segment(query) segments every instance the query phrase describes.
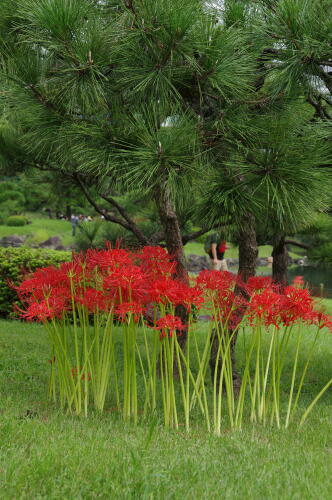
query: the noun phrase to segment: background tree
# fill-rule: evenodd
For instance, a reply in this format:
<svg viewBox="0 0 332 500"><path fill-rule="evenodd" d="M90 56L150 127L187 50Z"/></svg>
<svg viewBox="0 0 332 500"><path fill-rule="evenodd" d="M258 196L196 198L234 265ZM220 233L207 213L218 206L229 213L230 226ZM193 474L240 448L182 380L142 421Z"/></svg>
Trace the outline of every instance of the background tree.
<svg viewBox="0 0 332 500"><path fill-rule="evenodd" d="M246 48L247 39L241 32L216 23L216 12L207 10L201 1L124 2L99 4L88 0L78 3L62 0L29 1L20 2L17 11L11 10L12 19L6 17L5 26L11 26L11 51L4 48L3 68L6 75L6 84L4 112L20 135L21 145L39 165L60 169L61 175L72 177L96 209L112 220L131 230L143 244L150 242L131 217L119 206L110 193L138 190L154 199L163 231L160 237L177 260L177 277L187 280L178 212L193 198L194 182L208 179L211 167L205 154L215 122L222 122L222 110L232 108L230 99L244 97L251 93L253 57ZM118 213L120 217L111 216L99 207L89 192L90 184L98 188L101 195ZM214 101L213 114L208 110Z"/></svg>
<svg viewBox="0 0 332 500"><path fill-rule="evenodd" d="M193 204L199 195L196 179L200 180L202 192L211 186L212 202L207 195L207 210L215 206L214 223L219 225L230 215L237 223L240 233L240 271L245 279L254 273L257 252L254 233L258 206L242 177L241 168L230 168L239 158L250 166L250 151L286 104L312 98L323 87L328 90L330 57L326 36L329 32L330 20L315 3L284 0L278 2L225 0L219 9L215 1L210 9L201 2L188 2L180 7L176 1L163 1L153 6L148 2L81 2L79 6L65 0L37 2L30 0L19 4L5 0L1 21L3 65L7 77L2 95L3 114L6 132L2 134L3 143L20 160L14 138L20 137L24 160L55 170L64 184L66 178L78 185L94 208L110 220L133 232L141 244L168 239L168 247L178 254L179 268L184 273L178 217L182 204ZM164 229L152 241L109 193L137 190L155 199ZM216 207L214 189L230 198L229 208L223 203ZM243 200L254 203L256 210L247 203L247 213L242 213ZM263 129L254 122L262 115L266 117ZM187 182L193 186L195 196L188 196ZM102 194L103 204L96 200L96 191ZM308 59L308 36L313 46ZM259 201L266 211L261 188ZM105 208L105 202L113 207L111 215ZM270 196L270 188L267 182L265 195ZM275 229L279 235L284 231L283 227ZM190 234L181 240L188 241ZM222 176L215 184L221 170Z"/></svg>

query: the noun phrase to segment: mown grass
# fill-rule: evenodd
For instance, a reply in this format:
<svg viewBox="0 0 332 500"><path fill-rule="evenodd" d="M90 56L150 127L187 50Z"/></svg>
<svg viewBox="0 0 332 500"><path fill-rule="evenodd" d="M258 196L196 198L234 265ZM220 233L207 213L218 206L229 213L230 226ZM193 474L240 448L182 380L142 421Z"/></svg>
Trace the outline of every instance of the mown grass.
<svg viewBox="0 0 332 500"><path fill-rule="evenodd" d="M103 416L93 414L87 419L61 415L58 409L49 403L46 396L49 352L46 336L42 326L14 321L0 321L0 490L2 499L88 499L92 498L181 499L301 499L332 498L331 472L332 462L332 406L331 391L326 394L315 408L304 427L300 430L294 425L286 431L247 423L241 431L232 431L225 424L223 435L219 438L207 434L203 423L196 419L189 435L184 430L166 431L162 426L158 416L150 422L142 422L136 427L122 422L111 404ZM305 386L303 404L308 403L331 376L332 337L325 333L320 343ZM240 337L237 351L239 364L243 353ZM326 301L327 306L331 310L332 301Z"/></svg>
<svg viewBox="0 0 332 500"><path fill-rule="evenodd" d="M14 234L19 235L25 235L30 237L30 239L34 240L38 243L44 241L53 236L58 236L61 238L63 246L68 246L73 245L74 241L71 231L72 231L71 224L69 221L53 219L42 217L29 216L30 224L24 226L16 227L0 225L0 238Z"/></svg>
<svg viewBox="0 0 332 500"><path fill-rule="evenodd" d="M193 241L186 244L184 248L186 255L192 254L196 255L205 256L207 255L204 249L204 243ZM262 258L271 257L273 247L270 245L260 245L259 248L259 257ZM227 249L225 254L225 258L238 258L238 247L233 246L231 243L227 243ZM293 247L289 254L292 258L299 258L299 256L296 252L295 253Z"/></svg>
<svg viewBox="0 0 332 500"><path fill-rule="evenodd" d="M72 229L70 221L51 219L45 217L41 217L36 214L30 214L29 218L31 223L22 227L11 227L3 225L0 225L0 238L14 234L21 235L27 235L29 238L37 243L44 241L52 236L58 236L61 238L63 246L72 246L74 243L74 239L72 236ZM207 255L204 249L204 243L193 241L185 245L185 255L193 254L203 256ZM272 246L268 245L263 245L259 247L259 257L269 257L272 253ZM238 258L238 248L228 243L228 248L226 252L226 258ZM298 258L297 254L290 252L291 257Z"/></svg>

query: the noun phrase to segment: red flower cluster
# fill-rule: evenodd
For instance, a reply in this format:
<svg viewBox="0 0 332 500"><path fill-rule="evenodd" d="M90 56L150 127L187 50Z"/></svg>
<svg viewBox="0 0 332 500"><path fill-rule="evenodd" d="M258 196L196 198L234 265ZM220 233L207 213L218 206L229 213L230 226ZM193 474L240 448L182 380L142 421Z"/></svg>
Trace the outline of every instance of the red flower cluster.
<svg viewBox="0 0 332 500"><path fill-rule="evenodd" d="M248 306L248 317L251 324L258 319L267 326L273 325L277 327L282 326L289 326L297 322L303 322L311 324L315 324L320 327L326 326L331 329L332 324L329 316L323 314L315 309L315 304L313 299L310 295L309 290L301 288L296 283L296 286L289 286L284 289L283 293L276 293L272 287L263 289L258 293L253 295Z"/></svg>
<svg viewBox="0 0 332 500"><path fill-rule="evenodd" d="M53 318L61 318L75 307L83 307L90 313L113 311L120 321L126 321L129 316L137 321L142 314L154 304L162 305L166 307L182 305L190 310L193 305L200 306L203 301L202 290L196 286L192 287L171 278L176 265L164 248L156 247L145 247L141 252L129 252L122 249L90 250L84 255L80 254L74 255L71 262L62 264L59 268L50 267L37 270L32 276L22 282L16 289L20 299L27 304L26 310L21 312L21 316L28 320L48 321Z"/></svg>
<svg viewBox="0 0 332 500"><path fill-rule="evenodd" d="M186 327L182 322L180 318L179 317L168 314L156 321L156 327L154 327L155 329L160 331L161 333L161 337L163 337L167 336L167 332L168 332L170 337L172 337L173 333L177 331L178 332L185 329Z"/></svg>
<svg viewBox="0 0 332 500"><path fill-rule="evenodd" d="M189 312L194 305L198 309L204 303L212 306L217 320L226 323L231 327L237 326L244 316L252 324L258 320L266 325L285 326L301 321L331 328L332 323L329 317L315 310L313 300L308 290L303 287L303 280L300 276L294 280L294 284L283 289L283 294L273 284L270 278L262 277L252 277L244 284L233 273L216 271L201 271L193 287L172 278L175 268L175 263L164 248L147 246L138 252L130 252L123 249L109 247L105 250L89 250L84 254L74 255L71 262L62 264L59 268L54 267L42 268L26 279L16 288L20 299L27 304L26 311L21 311L21 316L28 320L47 321L63 317L71 312L73 308L84 308L88 313L111 312L122 322L132 319L137 322L147 310L151 312L154 305L158 305L164 317L159 320L156 327L163 332L184 329L180 319L165 313L173 312L175 307L182 304ZM236 287L244 292L237 294Z"/></svg>

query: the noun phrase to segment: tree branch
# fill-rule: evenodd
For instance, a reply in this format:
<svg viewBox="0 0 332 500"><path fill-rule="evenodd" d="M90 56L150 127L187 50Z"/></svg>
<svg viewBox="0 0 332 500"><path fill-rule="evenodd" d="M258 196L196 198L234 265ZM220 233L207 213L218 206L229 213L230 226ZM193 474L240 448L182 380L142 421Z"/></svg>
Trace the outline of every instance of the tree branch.
<svg viewBox="0 0 332 500"><path fill-rule="evenodd" d="M306 249L310 249L310 246L304 243L296 241L297 240L290 239L286 239L285 242L285 244L287 244L299 247L300 248Z"/></svg>
<svg viewBox="0 0 332 500"><path fill-rule="evenodd" d="M324 109L319 102L315 101L312 96L308 96L306 100L312 106L313 106L316 111L316 115L320 117L322 119L330 119L329 115L328 114Z"/></svg>
<svg viewBox="0 0 332 500"><path fill-rule="evenodd" d="M217 223L212 226L207 227L206 225L199 230L182 236L182 241L183 245L184 245L190 241L195 239L205 234L211 230L214 229L220 228L221 224ZM230 220L223 223L222 226L231 225L232 221Z"/></svg>
<svg viewBox="0 0 332 500"><path fill-rule="evenodd" d="M319 66L317 66L316 74L323 80L330 93L331 95L332 93L332 77L328 74Z"/></svg>
<svg viewBox="0 0 332 500"><path fill-rule="evenodd" d="M114 198L110 197L105 194L106 195L101 195L102 198L117 209L120 214L127 223L127 226L130 227L130 231L137 237L140 242L146 245L150 243L148 239L134 221L128 214L125 210Z"/></svg>
<svg viewBox="0 0 332 500"><path fill-rule="evenodd" d="M308 96L306 100L316 111L316 115L323 119L324 121L325 117L325 116L323 112L322 106L317 102L310 96Z"/></svg>
<svg viewBox="0 0 332 500"><path fill-rule="evenodd" d="M135 234L139 239L142 244L146 244L149 242L145 236L143 241L139 238L138 234L135 232L134 227L122 219L118 217L111 215L105 210L100 207L91 196L85 186L78 174L73 174L73 178L78 185L89 202L95 209L99 213L108 221L115 223L121 226L131 232Z"/></svg>

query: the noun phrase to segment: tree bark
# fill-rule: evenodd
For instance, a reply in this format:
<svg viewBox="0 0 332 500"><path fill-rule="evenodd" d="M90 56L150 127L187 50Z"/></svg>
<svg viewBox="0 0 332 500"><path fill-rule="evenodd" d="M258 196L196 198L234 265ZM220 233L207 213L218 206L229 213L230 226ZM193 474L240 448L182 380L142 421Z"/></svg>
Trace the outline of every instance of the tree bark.
<svg viewBox="0 0 332 500"><path fill-rule="evenodd" d="M155 190L155 199L161 223L164 229L166 247L169 253L174 259L176 263L176 268L174 278L179 280L187 284L189 283L189 278L185 258L179 221L172 203L169 189L166 182L162 182Z"/></svg>
<svg viewBox="0 0 332 500"><path fill-rule="evenodd" d="M251 212L244 215L242 222L242 227L239 233L239 264L238 275L242 280L243 282L247 282L249 278L255 275L256 271L256 263L258 255L258 249L256 236L255 219ZM243 294L243 290L242 288L241 294Z"/></svg>
<svg viewBox="0 0 332 500"><path fill-rule="evenodd" d="M250 212L243 216L241 228L238 235L239 253L239 264L238 275L242 282L247 282L250 277L255 275L256 271L256 263L258 255L258 249L256 235L255 218ZM231 348L231 354L233 377L233 383L234 389L236 392L240 389L241 380L236 370L235 353L235 347L237 339L237 333L232 337ZM218 339L215 335L211 348L210 365L212 379L216 368L216 357L218 349ZM245 312L245 306L239 307L235 310L231 319L233 329L241 322ZM249 300L248 292L238 283L235 288L235 295L242 296L245 300ZM218 373L220 373L223 360L219 360ZM232 335L233 330L229 329L229 335Z"/></svg>
<svg viewBox="0 0 332 500"><path fill-rule="evenodd" d="M277 284L282 292L288 283L288 252L287 247L285 243L285 234L280 233L275 236L272 254L273 259L272 268L272 278L273 282Z"/></svg>
<svg viewBox="0 0 332 500"><path fill-rule="evenodd" d="M179 221L174 208L171 198L171 194L167 185L167 181L164 181L159 184L155 190L155 200L161 223L163 227L165 236L166 247L169 253L173 258L176 264L175 272L173 278L187 284L189 283L189 277L186 264ZM176 315L181 318L183 324L187 325L188 319L188 314L184 306L177 306L175 312ZM187 333L184 329L182 332L177 332L179 343L183 349L185 347L187 337Z"/></svg>

